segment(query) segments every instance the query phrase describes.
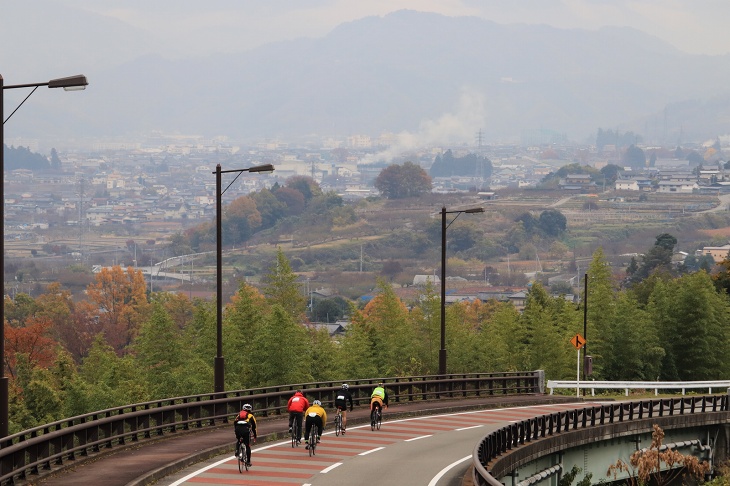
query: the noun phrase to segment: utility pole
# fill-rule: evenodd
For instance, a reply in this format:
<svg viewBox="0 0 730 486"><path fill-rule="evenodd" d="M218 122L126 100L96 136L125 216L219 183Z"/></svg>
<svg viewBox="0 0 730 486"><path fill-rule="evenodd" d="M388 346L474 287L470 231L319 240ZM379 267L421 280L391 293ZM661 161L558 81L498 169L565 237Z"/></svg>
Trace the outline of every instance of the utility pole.
<svg viewBox="0 0 730 486"><path fill-rule="evenodd" d="M583 336L586 341L583 347L584 364L583 369L583 381L586 381L586 370L585 361L587 354L587 319L588 297L588 275L587 272L584 276L584 297L583 301L584 309L584 331Z"/></svg>
<svg viewBox="0 0 730 486"><path fill-rule="evenodd" d="M483 136L482 129L480 128L476 135L477 141L477 146L480 150L481 149L483 140Z"/></svg>

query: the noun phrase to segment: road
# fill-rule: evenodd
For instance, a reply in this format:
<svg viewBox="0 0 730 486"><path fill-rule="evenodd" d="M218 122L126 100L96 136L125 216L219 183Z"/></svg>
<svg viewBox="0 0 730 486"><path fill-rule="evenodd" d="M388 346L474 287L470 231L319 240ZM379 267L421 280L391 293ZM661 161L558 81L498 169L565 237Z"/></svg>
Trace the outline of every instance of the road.
<svg viewBox="0 0 730 486"><path fill-rule="evenodd" d="M387 421L387 411L381 430L372 431L369 425L350 427L345 436L335 437L334 432L326 432L313 457L302 447L293 449L289 441L281 441L253 448L252 469L239 474L236 459L230 454L219 456L205 463L195 465L155 483L160 486L204 485L227 484L329 486L348 484L354 485L376 483L383 485L461 486L470 468L473 449L481 438L492 431L514 421L563 410L594 405L590 403L573 403L472 411Z"/></svg>
<svg viewBox="0 0 730 486"><path fill-rule="evenodd" d="M707 213L722 212L727 211L730 207L730 194L725 194L718 196L719 203L716 207L703 211L698 212L698 214Z"/></svg>

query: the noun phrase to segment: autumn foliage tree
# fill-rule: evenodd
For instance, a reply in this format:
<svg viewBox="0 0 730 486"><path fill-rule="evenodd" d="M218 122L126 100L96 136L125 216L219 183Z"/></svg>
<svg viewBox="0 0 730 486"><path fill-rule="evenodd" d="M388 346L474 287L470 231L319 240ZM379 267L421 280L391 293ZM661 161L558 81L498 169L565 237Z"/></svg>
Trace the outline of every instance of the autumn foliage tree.
<svg viewBox="0 0 730 486"><path fill-rule="evenodd" d="M50 337L51 321L45 317L30 317L24 327L5 326L5 343L6 351L4 356L6 369L11 377L16 377L16 363L20 354L25 355L25 360L31 368L36 367L49 367L55 359L58 343Z"/></svg>
<svg viewBox="0 0 730 486"><path fill-rule="evenodd" d="M121 353L131 342L139 326L146 316L148 307L146 292L146 283L142 272L129 267L125 272L119 265L109 268L102 268L101 272L96 275L96 280L87 287L87 294L91 302L98 307L98 320L109 344L114 348L117 353Z"/></svg>
<svg viewBox="0 0 730 486"><path fill-rule="evenodd" d="M432 191L432 182L431 178L423 168L411 162L405 162L403 165L395 164L389 166L382 170L376 179L374 185L380 192L384 196L389 199L398 199L418 196Z"/></svg>

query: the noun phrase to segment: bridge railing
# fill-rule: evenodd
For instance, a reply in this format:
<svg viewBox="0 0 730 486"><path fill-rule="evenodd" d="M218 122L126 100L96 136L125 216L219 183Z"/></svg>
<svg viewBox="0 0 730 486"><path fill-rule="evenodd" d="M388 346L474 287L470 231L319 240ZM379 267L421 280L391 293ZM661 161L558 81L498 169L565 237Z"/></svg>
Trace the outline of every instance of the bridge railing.
<svg viewBox="0 0 730 486"><path fill-rule="evenodd" d="M707 381L663 382L653 381L649 382L629 381L574 381L548 380L547 387L552 395L555 389L571 389L576 391L580 389L590 390L593 396L596 390L624 389L627 397L630 389L654 390L654 394L657 396L660 390L681 390L681 394L685 395L686 390L708 390L708 394L712 394L712 390L724 390L730 388L730 381Z"/></svg>
<svg viewBox="0 0 730 486"><path fill-rule="evenodd" d="M61 467L66 463L76 461L104 450L126 445L180 431L218 426L226 423L247 403L252 404L259 417L265 417L286 414L287 403L294 390L301 389L307 398L321 400L325 406L334 407L335 394L343 381L292 384L228 392L171 398L117 407L65 419L14 434L0 441L0 484L4 485ZM476 396L544 393L544 371L526 372L452 374L443 376L420 376L347 380L355 405L369 405L371 392L375 384L382 382L388 390L391 403L432 400Z"/></svg>
<svg viewBox="0 0 730 486"><path fill-rule="evenodd" d="M497 430L484 437L476 446L473 452L473 481L476 486L501 486L501 482L496 479L507 473L500 465L499 458L513 449L539 439L580 429L591 427L651 418L712 412L729 412L730 395L679 397L663 399L612 403L601 406L557 412L520 421Z"/></svg>

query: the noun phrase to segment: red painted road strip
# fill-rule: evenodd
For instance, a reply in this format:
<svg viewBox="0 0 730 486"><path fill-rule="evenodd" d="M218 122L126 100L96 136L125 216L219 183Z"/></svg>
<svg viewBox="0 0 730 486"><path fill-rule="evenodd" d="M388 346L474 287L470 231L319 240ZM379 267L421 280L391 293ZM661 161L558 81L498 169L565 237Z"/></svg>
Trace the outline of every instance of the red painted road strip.
<svg viewBox="0 0 730 486"><path fill-rule="evenodd" d="M503 410L494 409L440 416L420 417L389 422L384 420L381 430L372 431L369 425L348 428L347 434L337 437L331 432L324 435L321 443L317 445L315 457L311 457L305 447L292 448L289 441L269 445L253 450L251 470L239 473L236 458L222 461L195 475L179 481L173 484L218 485L228 485L277 486L306 483L319 474L325 473L358 456L379 452L396 442L417 440L429 435L504 422L517 421L572 408L584 408L592 404L562 404L558 407L540 406Z"/></svg>

